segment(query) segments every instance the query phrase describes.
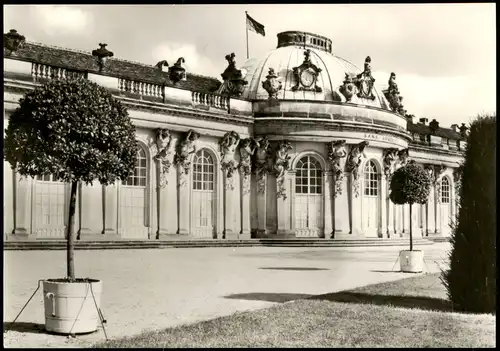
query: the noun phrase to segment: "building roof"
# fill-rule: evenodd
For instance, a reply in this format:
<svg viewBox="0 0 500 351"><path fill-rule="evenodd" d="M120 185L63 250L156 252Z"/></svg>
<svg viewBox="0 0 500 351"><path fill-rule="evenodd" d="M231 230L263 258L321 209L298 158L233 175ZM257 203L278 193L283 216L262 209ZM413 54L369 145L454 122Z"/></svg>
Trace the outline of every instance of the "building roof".
<svg viewBox="0 0 500 351"><path fill-rule="evenodd" d="M134 80L138 80L149 83L171 86L175 85L168 77L168 72L163 72L159 68L152 66L114 58L108 58L104 69L100 72L96 58L91 53L49 46L37 43L30 42L26 42L23 46L17 50L15 56L17 59L29 61L52 66L62 67L67 69L111 76L119 78ZM193 74L188 72L186 81L180 81L175 86L182 89L186 89L195 91L212 92L216 90L222 83L215 78Z"/></svg>
<svg viewBox="0 0 500 351"><path fill-rule="evenodd" d="M283 32L278 35L278 47L270 51L259 59L253 58L244 62L240 69L247 74L243 77L248 83L241 97L252 100L266 100L270 96L261 83L265 81L270 69L273 69L278 78L282 83L282 89L277 92L277 99L332 101L340 101L340 93L339 89L343 84L347 73L354 76L363 72L359 67L344 59L331 53L331 43L325 42L327 38L315 35L312 39L306 36L304 44L292 40L284 43L281 37L286 34L291 37L293 33L298 33L313 36L313 34L302 32ZM293 69L302 65L305 61L306 50L310 51L310 62L320 70L317 80L317 85L321 91L314 91L294 90L294 85L298 84L294 76ZM377 87L378 81L373 88L374 100L353 96L350 102L356 104L371 106L390 110L389 105L385 97ZM366 56L359 55L359 62L362 66ZM315 40L314 44L320 42L322 45L312 44L307 40ZM326 44L326 48L321 47Z"/></svg>
<svg viewBox="0 0 500 351"><path fill-rule="evenodd" d="M414 124L408 121L407 128L410 133L416 133L422 135L435 135L444 138L456 140L460 140L464 139L460 133L456 132L451 129L439 127L434 134L430 126L419 123Z"/></svg>

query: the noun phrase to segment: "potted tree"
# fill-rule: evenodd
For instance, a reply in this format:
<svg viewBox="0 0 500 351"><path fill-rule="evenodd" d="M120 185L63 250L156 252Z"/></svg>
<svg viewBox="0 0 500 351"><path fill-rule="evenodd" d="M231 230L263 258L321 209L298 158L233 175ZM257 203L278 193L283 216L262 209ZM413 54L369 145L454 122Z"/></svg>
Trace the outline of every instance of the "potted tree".
<svg viewBox="0 0 500 351"><path fill-rule="evenodd" d="M422 272L423 264L423 250L413 250L412 215L412 207L414 203L425 204L429 196L431 181L427 172L413 161L410 161L408 164L396 170L392 176L390 183L390 193L389 198L393 203L402 205L409 204L410 212L410 250L402 250L399 255L401 272L411 272L415 273Z"/></svg>
<svg viewBox="0 0 500 351"><path fill-rule="evenodd" d="M97 180L102 185L112 184L119 179L125 180L134 168L136 156L135 128L131 122L125 107L104 88L85 79L65 79L51 81L28 92L19 100L19 105L10 118L4 140L4 158L19 175L26 177L33 177L52 174L58 181L66 182L71 185L67 231L67 277L43 280L45 316L45 327L47 331L65 334L96 332L99 320L98 312L102 287L102 283L99 279L76 278L74 264L74 249L75 235L74 230L76 197L78 184L82 182L89 184Z"/></svg>

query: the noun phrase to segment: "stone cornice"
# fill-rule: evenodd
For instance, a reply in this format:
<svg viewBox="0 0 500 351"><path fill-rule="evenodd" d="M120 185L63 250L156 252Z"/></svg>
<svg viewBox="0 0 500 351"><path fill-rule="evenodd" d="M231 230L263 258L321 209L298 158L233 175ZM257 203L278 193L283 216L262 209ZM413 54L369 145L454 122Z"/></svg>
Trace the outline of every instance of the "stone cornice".
<svg viewBox="0 0 500 351"><path fill-rule="evenodd" d="M281 119L255 119L255 127L278 126L280 123L284 127L289 127L294 125L303 126L314 123L314 129L310 129L312 133L315 130L329 131L350 132L359 132L381 134L379 133L389 134L395 137L403 139L407 141L411 140L411 137L409 133L392 129L388 129L381 127L364 124L360 122L326 121L328 120L312 119L297 120L296 118L290 119L279 118Z"/></svg>
<svg viewBox="0 0 500 351"><path fill-rule="evenodd" d="M115 95L116 98L129 108L149 112L177 116L188 117L197 119L208 120L241 125L253 125L254 121L253 117L250 116L246 117L233 114L229 114L226 112L217 113L193 108L185 108L168 104L151 102L142 100L133 99ZM37 84L34 83L8 79L4 79L4 92L9 92L19 94L23 94L28 90L33 90Z"/></svg>
<svg viewBox="0 0 500 351"><path fill-rule="evenodd" d="M117 99L122 101L123 104L129 108L141 111L157 113L175 116L187 117L205 120L208 120L226 123L245 125L253 125L254 123L253 117L243 117L225 113L223 114L211 113L211 112L179 107L172 105L155 103L144 101L138 101L134 99L130 99L121 97L116 97Z"/></svg>
<svg viewBox="0 0 500 351"><path fill-rule="evenodd" d="M449 156L454 156L463 158L464 156L464 152L460 151L449 150L423 146L419 145L411 144L409 144L409 149L424 153L433 154L441 154Z"/></svg>

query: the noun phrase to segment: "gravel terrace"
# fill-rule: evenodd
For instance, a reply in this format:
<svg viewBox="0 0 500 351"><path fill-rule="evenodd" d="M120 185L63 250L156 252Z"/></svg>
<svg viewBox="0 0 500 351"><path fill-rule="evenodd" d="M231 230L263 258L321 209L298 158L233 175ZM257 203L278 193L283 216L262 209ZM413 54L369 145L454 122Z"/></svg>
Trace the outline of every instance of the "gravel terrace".
<svg viewBox="0 0 500 351"><path fill-rule="evenodd" d="M215 318L241 311L265 308L277 303L310 295L329 293L375 283L400 279L411 275L391 271L400 250L408 247L303 248L255 247L239 248L178 248L131 250L109 250L75 251L76 276L103 279L102 311L108 322L105 326L109 338L137 334L144 330L153 330ZM39 279L64 277L66 271L65 260L66 251L4 251L4 323L12 321L35 290ZM23 312L13 328L4 333L4 347L84 347L104 338L104 332L100 329L95 333L72 338L48 334L43 331L44 319L42 288ZM437 243L423 248L429 272L437 272L444 264L450 243ZM257 300L252 300L250 296L262 296ZM230 297L237 294L250 294L246 299L244 295ZM399 263L394 269L399 270Z"/></svg>

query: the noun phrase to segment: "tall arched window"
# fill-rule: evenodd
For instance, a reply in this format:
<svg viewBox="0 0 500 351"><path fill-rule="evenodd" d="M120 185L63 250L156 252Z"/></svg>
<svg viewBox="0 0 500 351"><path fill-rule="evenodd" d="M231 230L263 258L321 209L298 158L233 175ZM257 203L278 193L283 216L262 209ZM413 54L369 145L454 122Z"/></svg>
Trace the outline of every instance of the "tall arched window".
<svg viewBox="0 0 500 351"><path fill-rule="evenodd" d="M441 186L441 202L444 203L450 203L450 183L447 177L445 177L442 179Z"/></svg>
<svg viewBox="0 0 500 351"><path fill-rule="evenodd" d="M372 196L377 197L379 190L379 179L376 166L373 161L368 161L364 168L364 175L365 175L364 179L365 183L364 190L364 196Z"/></svg>
<svg viewBox="0 0 500 351"><path fill-rule="evenodd" d="M296 194L322 194L322 170L319 161L314 158L310 156L306 156L298 161L296 169Z"/></svg>
<svg viewBox="0 0 500 351"><path fill-rule="evenodd" d="M321 165L317 159L311 156L305 156L297 162L295 182L296 182L295 193L295 220L296 236L318 237L321 236L323 229L323 200L322 191L323 187L322 182L322 170Z"/></svg>
<svg viewBox="0 0 500 351"><path fill-rule="evenodd" d="M205 190L214 191L214 164L212 156L206 150L202 149L196 154L194 158L193 169L193 190Z"/></svg>
<svg viewBox="0 0 500 351"><path fill-rule="evenodd" d="M216 182L215 175L215 164L214 159L210 152L205 149L201 149L195 154L193 162L193 177L192 216L193 220L192 224L193 228L192 232L194 236L199 237L213 238L215 234L215 208L215 186Z"/></svg>
<svg viewBox="0 0 500 351"><path fill-rule="evenodd" d="M132 186L139 186L144 187L146 186L147 164L146 153L142 147L138 146L137 149L137 157L135 166L134 171L129 177L126 181L123 181L123 185Z"/></svg>

